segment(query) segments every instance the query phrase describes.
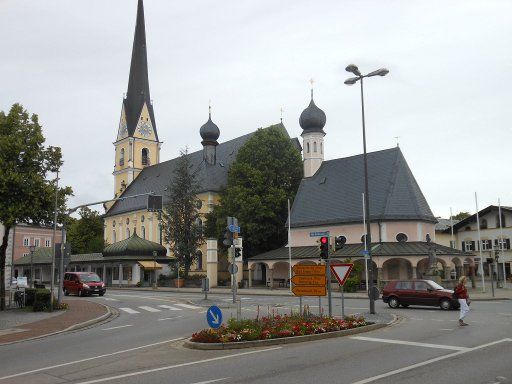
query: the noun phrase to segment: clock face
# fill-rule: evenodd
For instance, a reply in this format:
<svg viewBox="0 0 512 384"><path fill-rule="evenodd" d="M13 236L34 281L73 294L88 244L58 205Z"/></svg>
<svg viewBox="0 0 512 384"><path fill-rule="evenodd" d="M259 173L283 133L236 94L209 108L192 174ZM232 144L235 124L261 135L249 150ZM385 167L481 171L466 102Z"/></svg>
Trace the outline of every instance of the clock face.
<svg viewBox="0 0 512 384"><path fill-rule="evenodd" d="M120 125L120 137L124 137L127 136L128 132L126 122L122 121Z"/></svg>
<svg viewBox="0 0 512 384"><path fill-rule="evenodd" d="M138 127L138 129L139 133L145 137L148 137L152 132L151 124L150 123L146 121L141 121Z"/></svg>

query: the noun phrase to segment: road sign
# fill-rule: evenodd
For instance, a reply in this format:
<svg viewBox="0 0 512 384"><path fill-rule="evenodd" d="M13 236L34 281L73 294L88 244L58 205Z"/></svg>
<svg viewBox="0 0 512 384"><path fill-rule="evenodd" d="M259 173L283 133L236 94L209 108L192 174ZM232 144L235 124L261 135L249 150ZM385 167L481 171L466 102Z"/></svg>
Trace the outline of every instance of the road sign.
<svg viewBox="0 0 512 384"><path fill-rule="evenodd" d="M222 323L222 313L219 307L215 306L210 306L207 311L207 319L208 325L212 328L216 329L220 327Z"/></svg>
<svg viewBox="0 0 512 384"><path fill-rule="evenodd" d="M236 274L238 271L238 266L235 264L229 264L228 266L228 270L230 274Z"/></svg>
<svg viewBox="0 0 512 384"><path fill-rule="evenodd" d="M330 231L324 231L320 232L310 232L310 237L316 237L329 236Z"/></svg>
<svg viewBox="0 0 512 384"><path fill-rule="evenodd" d="M324 275L325 277L326 271L326 266L324 265L296 265L292 267L293 273L296 275Z"/></svg>
<svg viewBox="0 0 512 384"><path fill-rule="evenodd" d="M229 230L234 233L239 233L240 231L240 227L233 224L230 224L229 226Z"/></svg>
<svg viewBox="0 0 512 384"><path fill-rule="evenodd" d="M292 292L297 296L326 296L326 286L324 285L322 286L295 286L292 288Z"/></svg>
<svg viewBox="0 0 512 384"><path fill-rule="evenodd" d="M353 265L352 263L343 263L341 264L333 264L331 265L331 269L333 272L340 285L343 286L351 271L352 271Z"/></svg>
<svg viewBox="0 0 512 384"><path fill-rule="evenodd" d="M308 285L325 285L326 283L326 279L325 275L296 275L292 277L291 282L296 285L303 285L301 286Z"/></svg>
<svg viewBox="0 0 512 384"><path fill-rule="evenodd" d="M363 250L361 253L366 256L370 255L369 254L369 251L367 250Z"/></svg>

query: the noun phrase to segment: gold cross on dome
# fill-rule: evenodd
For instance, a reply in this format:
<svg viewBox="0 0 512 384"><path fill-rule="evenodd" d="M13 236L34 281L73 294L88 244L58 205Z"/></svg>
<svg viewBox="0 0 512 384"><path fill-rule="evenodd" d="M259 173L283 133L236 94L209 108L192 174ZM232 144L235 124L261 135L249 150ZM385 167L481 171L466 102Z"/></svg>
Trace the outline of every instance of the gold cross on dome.
<svg viewBox="0 0 512 384"><path fill-rule="evenodd" d="M312 89L313 87L313 83L314 85L315 81L312 77L309 81L311 85Z"/></svg>

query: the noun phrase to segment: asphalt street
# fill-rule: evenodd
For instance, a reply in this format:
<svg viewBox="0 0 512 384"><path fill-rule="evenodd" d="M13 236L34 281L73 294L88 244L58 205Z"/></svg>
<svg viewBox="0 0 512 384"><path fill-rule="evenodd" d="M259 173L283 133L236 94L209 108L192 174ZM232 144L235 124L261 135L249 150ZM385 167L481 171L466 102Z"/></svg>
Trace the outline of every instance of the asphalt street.
<svg viewBox="0 0 512 384"><path fill-rule="evenodd" d="M74 332L0 347L0 383L191 383L309 383L314 382L349 383L488 383L512 383L512 301L473 301L468 319L469 327L459 327L457 323L458 312L426 307L391 309L380 301L376 303L376 311L383 313L393 313L399 315L399 321L388 327L374 331L346 337L270 347L235 350L207 351L191 350L183 347L182 340L198 330L206 327L206 308L214 303L223 309L224 320L237 314L230 295L209 295L206 302L202 294L116 290L109 290L104 297L86 298L115 308L119 315L112 321ZM241 294L242 316L249 317L271 313L288 313L299 308L299 300L293 297L277 296L245 296ZM369 301L360 299L346 299L345 313L363 313L367 311ZM318 312L318 298L308 298L303 301L314 312ZM339 316L341 312L341 300L337 296L333 301L333 314ZM327 299L322 299L323 312L327 312Z"/></svg>

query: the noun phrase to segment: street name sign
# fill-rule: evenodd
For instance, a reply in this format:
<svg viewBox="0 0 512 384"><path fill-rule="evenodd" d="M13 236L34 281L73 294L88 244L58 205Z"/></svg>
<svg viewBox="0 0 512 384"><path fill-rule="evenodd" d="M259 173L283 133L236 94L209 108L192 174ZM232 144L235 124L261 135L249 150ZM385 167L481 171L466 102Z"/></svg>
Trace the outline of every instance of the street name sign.
<svg viewBox="0 0 512 384"><path fill-rule="evenodd" d="M353 268L353 264L351 263L342 263L340 264L332 264L330 267L335 276L338 281L340 286L343 286L345 282Z"/></svg>
<svg viewBox="0 0 512 384"><path fill-rule="evenodd" d="M235 233L239 233L240 231L240 226L237 226L233 224L230 224L228 228L229 228L230 232Z"/></svg>
<svg viewBox="0 0 512 384"><path fill-rule="evenodd" d="M222 323L222 313L219 307L218 307L214 305L209 307L206 314L208 325L212 328L216 329L220 327Z"/></svg>
<svg viewBox="0 0 512 384"><path fill-rule="evenodd" d="M292 292L297 296L326 296L326 286L324 285L322 286L295 286L292 288Z"/></svg>
<svg viewBox="0 0 512 384"><path fill-rule="evenodd" d="M324 275L325 277L326 271L326 266L324 265L294 265L292 268L294 274L297 275Z"/></svg>
<svg viewBox="0 0 512 384"><path fill-rule="evenodd" d="M310 232L310 237L316 237L329 236L330 231L323 231L319 232Z"/></svg>

